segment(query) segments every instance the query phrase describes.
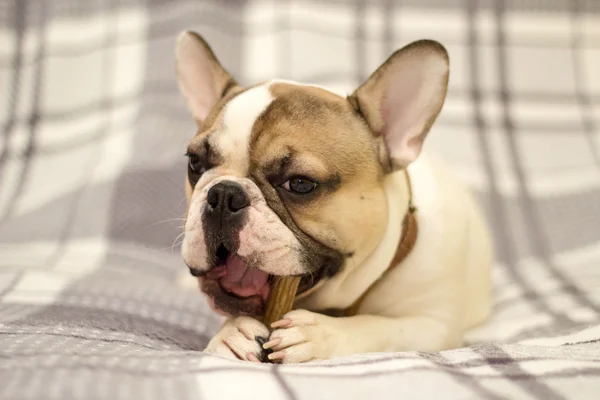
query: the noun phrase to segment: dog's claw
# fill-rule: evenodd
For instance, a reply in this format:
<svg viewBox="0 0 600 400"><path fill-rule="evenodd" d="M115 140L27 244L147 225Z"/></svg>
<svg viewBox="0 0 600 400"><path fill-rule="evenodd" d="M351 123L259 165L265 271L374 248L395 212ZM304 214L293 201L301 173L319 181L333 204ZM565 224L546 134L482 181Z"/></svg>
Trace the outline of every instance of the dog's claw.
<svg viewBox="0 0 600 400"><path fill-rule="evenodd" d="M205 353L219 354L231 358L235 358L253 362L259 361L259 362L268 360L266 351L261 346L268 341L269 331L266 326L259 321L250 317L242 316L227 320L219 333L213 337L204 350Z"/></svg>
<svg viewBox="0 0 600 400"><path fill-rule="evenodd" d="M280 344L281 344L282 339L280 338L275 338L263 344L262 347L265 349L270 349Z"/></svg>
<svg viewBox="0 0 600 400"><path fill-rule="evenodd" d="M284 318L271 324L271 327L274 328L282 328L291 326L293 321L289 318Z"/></svg>
<svg viewBox="0 0 600 400"><path fill-rule="evenodd" d="M264 347L267 342L268 344L268 338L260 336L256 336L255 338L256 342L258 342L261 347L262 350L259 359L258 357L259 362L269 362L269 358L268 357L272 352L272 350Z"/></svg>
<svg viewBox="0 0 600 400"><path fill-rule="evenodd" d="M261 345L261 347L265 346L263 345L268 342L268 338L261 336L255 336L255 340Z"/></svg>
<svg viewBox="0 0 600 400"><path fill-rule="evenodd" d="M274 352L268 355L269 360L273 361L277 361L282 360L285 356L285 352L283 351L276 351L278 352Z"/></svg>

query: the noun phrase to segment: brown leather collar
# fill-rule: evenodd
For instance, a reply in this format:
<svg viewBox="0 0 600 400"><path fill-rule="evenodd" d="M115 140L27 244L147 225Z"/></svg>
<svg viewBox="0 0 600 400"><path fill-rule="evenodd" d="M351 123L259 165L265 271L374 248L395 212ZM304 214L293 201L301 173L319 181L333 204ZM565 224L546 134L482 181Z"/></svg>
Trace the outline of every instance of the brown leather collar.
<svg viewBox="0 0 600 400"><path fill-rule="evenodd" d="M401 263L408 255L414 247L417 239L418 231L418 224L415 216L416 208L413 204L412 193L412 187L410 177L407 171L405 169L404 173L407 184L409 196L409 207L407 212L403 221L403 231L395 255L387 268L378 279L373 282L367 289L344 313L347 316L355 316L362 301L376 283L380 281L389 271Z"/></svg>

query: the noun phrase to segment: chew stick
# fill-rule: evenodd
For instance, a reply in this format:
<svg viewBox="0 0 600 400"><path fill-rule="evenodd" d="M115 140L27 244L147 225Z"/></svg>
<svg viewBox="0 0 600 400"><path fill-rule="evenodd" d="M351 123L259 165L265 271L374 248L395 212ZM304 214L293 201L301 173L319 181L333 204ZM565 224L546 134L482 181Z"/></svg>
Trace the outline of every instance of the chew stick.
<svg viewBox="0 0 600 400"><path fill-rule="evenodd" d="M263 320L263 323L270 329L271 324L279 320L288 312L292 310L293 305L296 294L301 278L294 276L275 276L272 286L271 292L268 300L267 307Z"/></svg>

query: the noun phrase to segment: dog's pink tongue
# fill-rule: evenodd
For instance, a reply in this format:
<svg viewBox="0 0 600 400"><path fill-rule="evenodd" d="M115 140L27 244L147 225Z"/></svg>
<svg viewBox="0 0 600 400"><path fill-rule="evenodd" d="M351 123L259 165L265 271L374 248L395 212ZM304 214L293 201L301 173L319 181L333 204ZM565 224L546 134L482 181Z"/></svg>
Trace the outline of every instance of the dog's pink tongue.
<svg viewBox="0 0 600 400"><path fill-rule="evenodd" d="M249 268L236 255L232 255L227 258L226 265L227 274L220 279L220 283L222 287L240 297L248 297L256 295L260 295L265 300L268 296L269 287L268 282L268 273L259 270L255 268Z"/></svg>

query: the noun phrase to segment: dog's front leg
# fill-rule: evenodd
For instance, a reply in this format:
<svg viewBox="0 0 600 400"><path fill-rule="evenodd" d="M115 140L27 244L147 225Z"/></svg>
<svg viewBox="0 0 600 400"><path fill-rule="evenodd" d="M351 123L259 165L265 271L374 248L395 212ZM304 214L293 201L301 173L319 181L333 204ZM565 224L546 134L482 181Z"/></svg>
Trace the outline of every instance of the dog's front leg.
<svg viewBox="0 0 600 400"><path fill-rule="evenodd" d="M360 315L351 317L335 318L304 310L293 310L272 326L277 329L271 333L269 340L264 346L274 351L268 356L271 361L287 363L297 363L362 353L412 351L438 351L460 345L461 333L452 324L439 318L426 316L411 316L394 318L368 315Z"/></svg>

